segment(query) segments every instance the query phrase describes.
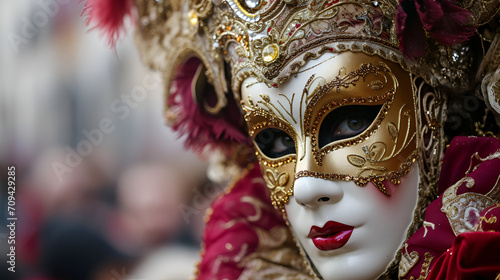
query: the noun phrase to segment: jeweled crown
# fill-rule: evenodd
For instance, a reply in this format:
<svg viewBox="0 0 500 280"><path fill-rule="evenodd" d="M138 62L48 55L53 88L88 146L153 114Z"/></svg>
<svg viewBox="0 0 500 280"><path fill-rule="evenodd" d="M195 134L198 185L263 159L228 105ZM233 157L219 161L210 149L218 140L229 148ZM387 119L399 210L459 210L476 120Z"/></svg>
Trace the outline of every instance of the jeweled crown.
<svg viewBox="0 0 500 280"><path fill-rule="evenodd" d="M395 1L343 1L335 0L299 1L229 0L227 5L231 9L225 9L221 6L217 27L212 33L213 39L230 60L233 76L233 89L238 90L240 81L249 75L253 75L269 85L277 86L292 74L297 73L308 60L317 58L326 52L340 52L350 49L356 51L376 52L388 57L390 50L398 50L398 42L395 30L394 21L397 4Z"/></svg>
<svg viewBox="0 0 500 280"><path fill-rule="evenodd" d="M362 52L370 55L374 54L398 64L433 87L460 94L471 94L485 76L489 79L498 65L495 52L500 46L500 39L495 38L497 25L492 23L500 7L500 1L452 0L421 1L415 0L191 0L134 0L138 14L137 21L136 42L144 62L164 75L167 99L166 118L174 124L174 129L186 134L195 146L245 139L244 126L230 110L236 110L241 82L251 75L271 87L278 87L290 77L301 72L308 61L316 59L325 53ZM495 96L491 90L483 90L485 96ZM499 102L489 98L493 106ZM473 51L482 48L486 53ZM204 136L200 137L199 131L204 131ZM211 128L205 129L207 123Z"/></svg>
<svg viewBox="0 0 500 280"><path fill-rule="evenodd" d="M152 43L157 42L159 47L167 49L164 53L164 70L168 72L170 66L180 63L190 56L197 56L203 61L207 69L207 75L220 97L226 90L224 60L229 65L231 86L234 92L238 92L240 84L245 78L251 75L271 86L277 87L291 75L298 73L307 61L316 58L327 52L337 53L349 50L375 54L402 64L403 68L416 70L411 61L404 58L398 48L399 44L396 32L395 19L398 2L394 0L284 0L228 0L224 1L194 0L187 2L138 0L141 42ZM155 52L155 63L150 63L157 65L158 52ZM143 40L147 37L154 40Z"/></svg>

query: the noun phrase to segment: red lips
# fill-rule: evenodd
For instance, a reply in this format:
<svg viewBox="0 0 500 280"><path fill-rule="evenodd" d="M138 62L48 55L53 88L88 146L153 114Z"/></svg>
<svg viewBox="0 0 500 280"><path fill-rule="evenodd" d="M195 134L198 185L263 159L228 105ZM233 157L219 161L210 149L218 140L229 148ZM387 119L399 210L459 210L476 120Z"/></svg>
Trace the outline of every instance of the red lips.
<svg viewBox="0 0 500 280"><path fill-rule="evenodd" d="M319 250L326 251L331 250L338 249L344 246L348 241L353 231L354 227L333 221L329 221L321 228L316 226L312 226L310 231L308 237L312 239L314 244Z"/></svg>

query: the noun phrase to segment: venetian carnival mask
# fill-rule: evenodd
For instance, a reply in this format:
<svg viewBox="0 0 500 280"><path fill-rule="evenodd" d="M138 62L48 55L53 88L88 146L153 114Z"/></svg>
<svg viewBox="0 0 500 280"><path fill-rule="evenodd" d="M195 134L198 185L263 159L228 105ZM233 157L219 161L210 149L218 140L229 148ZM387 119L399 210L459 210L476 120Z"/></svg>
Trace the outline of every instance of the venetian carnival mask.
<svg viewBox="0 0 500 280"><path fill-rule="evenodd" d="M418 172L412 165L416 157L416 133L415 112L410 75L398 65L378 57L358 53L346 52L336 55L326 55L309 63L307 69L277 88L270 88L253 78L246 79L241 86L242 102L251 137L255 143L261 168L275 206L285 212L297 238L320 275L325 279L374 279L384 272L405 239L405 234L411 222L417 200Z"/></svg>
<svg viewBox="0 0 500 280"><path fill-rule="evenodd" d="M208 1L191 1L189 5L179 5L174 2L162 4L151 1L138 1L138 9L141 20L139 48L155 49L154 53L145 52L144 60L165 73L170 117L174 113L178 124L197 118L196 112L186 113L186 106L176 100L194 100L206 113L201 114L200 122L222 116L227 121L232 101L240 102L250 137L254 143L261 170L275 207L284 214L295 236L297 246L307 260L311 276L326 279L374 279L397 266L398 250L406 239L418 199L417 134L418 119L415 106L420 106L410 73L432 83L437 81L416 61L405 58L398 48L399 44L395 28L396 1L250 1L230 0L223 3ZM184 124L190 141L205 144L210 134L198 134L200 130ZM223 122L217 135L233 135L225 139L238 139L238 135L222 129L227 122ZM183 80L193 79L191 90L180 90ZM198 77L205 77L213 90L205 91ZM227 96L228 91L234 92L234 99ZM187 92L187 97L180 97L180 92ZM439 155L440 150L428 152ZM195 59L199 64L188 63Z"/></svg>
<svg viewBox="0 0 500 280"><path fill-rule="evenodd" d="M395 184L399 184L401 176L407 173L416 157L416 128L412 89L409 74L393 63L373 56L348 52L337 55L326 55L315 62L315 67L301 73L279 88L270 88L254 79L248 78L242 86L243 107L250 134L256 144L259 161L268 185L272 192L273 203L279 208L288 202L288 196L293 195L293 182L302 177L312 177L330 180L352 181L359 186L364 186L371 181L383 194L388 194L383 182L389 180Z"/></svg>
<svg viewBox="0 0 500 280"><path fill-rule="evenodd" d="M187 147L200 151L218 145L224 148L235 144L247 147L252 143L273 205L286 220L294 237L291 246L307 265L295 265L308 272L308 279L383 279L396 273L403 242L423 221L423 212L430 200L435 198L437 176L445 144L442 124L445 118L446 97L443 90L467 92L474 78L467 67L476 63L466 45L462 50L457 43L466 41L475 31L474 27L490 21L496 11L488 1L460 1L461 8L451 1L369 0L227 0L223 1L203 0L180 1L126 0L123 12L132 15L130 5L138 9L136 40L143 62L164 75L166 94L166 121L186 136ZM492 72L500 63L481 66L488 70L491 85L485 93L492 103L497 103L494 86L498 78ZM444 20L451 31L435 28L432 24ZM113 38L119 31L119 27L109 33ZM454 15L444 14L441 4ZM399 271L407 271L402 260ZM249 156L248 165L252 165L254 158ZM230 251L233 247L226 244L224 248Z"/></svg>

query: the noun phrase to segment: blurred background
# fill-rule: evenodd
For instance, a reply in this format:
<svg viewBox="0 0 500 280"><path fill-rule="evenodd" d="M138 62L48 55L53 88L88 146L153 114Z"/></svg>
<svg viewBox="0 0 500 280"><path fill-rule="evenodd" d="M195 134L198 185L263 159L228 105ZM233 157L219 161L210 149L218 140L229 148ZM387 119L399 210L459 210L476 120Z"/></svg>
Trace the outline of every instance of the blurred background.
<svg viewBox="0 0 500 280"><path fill-rule="evenodd" d="M140 62L133 43L131 31L112 51L97 31L89 31L80 15L84 5L77 0L0 0L0 238L0 279L62 280L95 279L188 279L198 258L204 212L220 187L206 180L207 163L182 149L182 143L163 122L163 88L159 75L150 72ZM9 166L15 166L15 192L7 187ZM14 214L7 210L9 205L14 207ZM7 227L14 220L15 229Z"/></svg>

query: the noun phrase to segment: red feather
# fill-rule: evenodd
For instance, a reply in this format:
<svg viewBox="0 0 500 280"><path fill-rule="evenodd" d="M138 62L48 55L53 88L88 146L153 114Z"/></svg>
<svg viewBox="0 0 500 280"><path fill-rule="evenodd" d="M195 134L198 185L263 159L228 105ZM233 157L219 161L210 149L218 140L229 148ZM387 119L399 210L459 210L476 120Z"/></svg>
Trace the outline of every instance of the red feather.
<svg viewBox="0 0 500 280"><path fill-rule="evenodd" d="M225 152L230 147L231 143L244 143L251 145L249 138L243 131L241 125L243 118L237 105L231 95L228 95L228 104L219 114L213 115L204 110L203 105L196 103L193 99L193 95L191 87L196 70L202 62L196 58L191 58L181 64L177 70L171 86L174 90L169 97L167 101L170 110L177 115L175 120L172 126L173 130L179 132L181 136L186 136L185 143L186 148L192 149L194 151L201 154L205 148L219 148ZM204 92L204 98L210 99L215 96L215 90L211 89Z"/></svg>
<svg viewBox="0 0 500 280"><path fill-rule="evenodd" d="M411 59L425 55L425 30L439 43L447 45L451 45L465 41L475 34L476 27L466 24L471 13L457 4L455 0L400 0L396 15L396 30L400 43L399 47L403 54Z"/></svg>
<svg viewBox="0 0 500 280"><path fill-rule="evenodd" d="M469 11L461 7L453 0L444 0L440 1L430 0L424 0L422 1L415 1L416 8L425 29L440 43L450 45L466 41L475 33L476 28L466 24L470 15Z"/></svg>
<svg viewBox="0 0 500 280"><path fill-rule="evenodd" d="M87 0L85 3L82 15L86 18L85 23L92 28L98 28L108 40L108 44L111 48L115 48L115 47L120 35L124 29L124 21L127 16L130 16L133 20L133 0ZM81 0L82 3L85 0Z"/></svg>

